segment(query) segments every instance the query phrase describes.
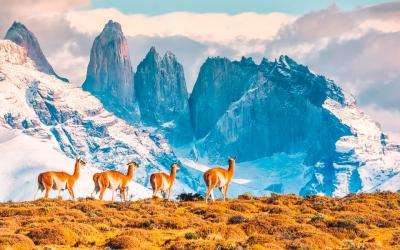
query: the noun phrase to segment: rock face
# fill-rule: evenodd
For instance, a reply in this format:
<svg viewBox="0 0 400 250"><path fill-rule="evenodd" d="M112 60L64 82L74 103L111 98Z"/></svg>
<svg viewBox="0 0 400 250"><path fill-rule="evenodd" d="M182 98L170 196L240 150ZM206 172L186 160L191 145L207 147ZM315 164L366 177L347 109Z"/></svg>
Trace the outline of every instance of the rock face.
<svg viewBox="0 0 400 250"><path fill-rule="evenodd" d="M108 108L120 115L127 114L127 118L132 118L132 113L136 113L135 108L133 74L128 47L127 42L124 36L119 23L110 20L105 26L102 32L96 38L92 46L86 79L81 87L99 98L105 105Z"/></svg>
<svg viewBox="0 0 400 250"><path fill-rule="evenodd" d="M233 62L225 58L208 58L201 68L196 82L189 100L193 129L195 137L199 139L205 136L215 125L221 115L226 111L230 104L238 100L250 86L251 82L256 74L258 68L250 58L244 58L239 62Z"/></svg>
<svg viewBox="0 0 400 250"><path fill-rule="evenodd" d="M187 89L182 65L177 60L175 56L171 52L167 52L163 57L159 55L154 47L152 47L142 62L138 65L135 77L135 91L141 114L141 120L146 124L161 128L169 140L174 145L180 145L192 141L192 134L189 109Z"/></svg>
<svg viewBox="0 0 400 250"><path fill-rule="evenodd" d="M196 136L205 135L200 145L204 145L203 151L212 159L218 162L220 157L237 156L240 161L247 161L269 156L279 152L291 153L302 152L308 153L308 159L311 164L315 163L317 159L330 157L335 147L335 143L340 136L349 134L349 130L321 106L329 94L336 100L343 101L343 95L339 88L333 95L329 90L336 87L323 77L312 74L306 67L299 65L289 58L282 56L279 61L273 62L263 61L260 65L256 65L252 61L243 59L239 62L231 62L225 59L209 59L202 68L200 75L191 98L192 118L194 123L202 127L196 129ZM210 72L205 70L210 61L218 61L218 69ZM207 120L206 116L210 117L204 126L202 121Z"/></svg>
<svg viewBox="0 0 400 250"><path fill-rule="evenodd" d="M10 40L26 49L28 57L32 59L36 65L37 69L42 72L55 76L64 82L68 82L68 79L61 77L55 73L52 67L47 60L42 51L39 44L37 39L34 34L30 31L22 24L18 22L14 22L8 30L4 39Z"/></svg>
<svg viewBox="0 0 400 250"><path fill-rule="evenodd" d="M265 59L258 66L249 59L233 62L227 59L215 58L208 59L201 68L199 76L190 99L191 117L196 138L195 156L216 164L223 164L227 157L236 156L238 164L237 178L246 178L250 180L249 189L258 194L271 190L271 186L275 187L279 186L281 191L294 190L302 195L313 194L322 194L336 196L343 196L352 192L373 190L386 180L400 171L400 151L387 146L379 126L358 109L353 99L345 94L333 81L313 73L306 67L297 63L287 56L281 56L278 60L271 62ZM270 168L270 173L279 176L279 178L264 176L264 180L259 180L256 174L264 171ZM240 161L250 171L255 171L253 175L241 169ZM296 180L300 186L296 187L291 182Z"/></svg>

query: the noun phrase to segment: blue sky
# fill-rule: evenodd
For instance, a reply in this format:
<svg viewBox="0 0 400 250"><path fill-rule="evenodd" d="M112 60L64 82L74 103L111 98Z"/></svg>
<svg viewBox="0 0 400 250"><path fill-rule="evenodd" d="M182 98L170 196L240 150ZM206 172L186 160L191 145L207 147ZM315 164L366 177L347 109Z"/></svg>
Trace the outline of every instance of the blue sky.
<svg viewBox="0 0 400 250"><path fill-rule="evenodd" d="M170 12L185 11L198 13L215 12L221 12L231 14L237 14L241 12L255 12L259 13L274 12L284 12L290 14L299 15L325 8L334 3L342 10L351 10L357 8L364 7L390 1L380 0L338 0L334 1L330 0L306 0L308 1L300 0L167 0L112 0L92 0L89 8L115 8L126 14L139 13L149 15L157 15Z"/></svg>

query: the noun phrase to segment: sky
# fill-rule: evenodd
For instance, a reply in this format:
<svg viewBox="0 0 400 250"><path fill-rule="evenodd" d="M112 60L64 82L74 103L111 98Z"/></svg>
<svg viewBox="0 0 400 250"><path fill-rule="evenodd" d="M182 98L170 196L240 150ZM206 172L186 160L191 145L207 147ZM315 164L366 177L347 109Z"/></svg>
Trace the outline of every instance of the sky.
<svg viewBox="0 0 400 250"><path fill-rule="evenodd" d="M45 54L57 73L70 79L72 83L79 86L84 81L92 43L109 19L119 22L127 39L134 71L152 45L161 53L169 51L175 54L184 67L189 93L193 87L200 67L208 56L222 56L237 60L244 56L252 56L257 63L264 57L273 60L283 54L289 55L298 62L306 65L315 72L332 79L345 90L355 96L360 107L375 120L381 124L385 132L400 138L400 1L358 0L315 0L311 1L283 0L117 0L111 1L99 0L0 0L0 32L3 37L13 21L21 21L36 35Z"/></svg>

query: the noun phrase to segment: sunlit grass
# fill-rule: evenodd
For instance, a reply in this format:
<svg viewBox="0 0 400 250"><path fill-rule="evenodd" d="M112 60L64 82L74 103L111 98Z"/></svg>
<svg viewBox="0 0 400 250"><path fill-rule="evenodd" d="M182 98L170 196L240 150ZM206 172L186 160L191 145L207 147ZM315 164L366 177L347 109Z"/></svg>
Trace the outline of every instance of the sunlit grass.
<svg viewBox="0 0 400 250"><path fill-rule="evenodd" d="M0 203L0 249L42 249L45 245L60 249L76 248L87 249L264 249L395 249L400 246L400 195L396 193L379 193L352 195L341 199L315 196L303 198L293 195L276 195L258 198L245 195L238 199L230 199L225 202L221 201L207 205L203 201L167 202L160 199L121 203L105 202L89 199L82 199L76 202L59 200L41 200L33 202Z"/></svg>

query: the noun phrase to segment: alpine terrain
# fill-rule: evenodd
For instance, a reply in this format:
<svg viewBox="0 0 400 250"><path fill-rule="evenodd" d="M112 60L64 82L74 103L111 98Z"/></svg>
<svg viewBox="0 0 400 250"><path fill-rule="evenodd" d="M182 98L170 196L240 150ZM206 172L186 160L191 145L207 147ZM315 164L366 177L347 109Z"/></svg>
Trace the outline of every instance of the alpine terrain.
<svg viewBox="0 0 400 250"><path fill-rule="evenodd" d="M133 160L140 163L128 192L135 199L150 196L148 175L158 171L168 172L171 164L178 161L181 165L173 191L173 197L182 192L204 192L205 188L201 173L216 165L227 168L227 157L237 157L232 186L227 193L231 197L246 192L261 196L271 193L319 194L341 197L353 192L373 192L377 190L397 191L400 187L400 146L387 137L378 125L358 108L355 99L331 80L314 72L287 56L281 56L275 60L263 59L259 64L244 56L239 62L219 57L209 58L203 63L191 94L188 93L183 68L174 54L170 52L160 55L153 46L134 72L131 65L129 49L120 24L110 20L93 43L86 79L81 88L61 81L44 56L34 35L22 25L14 23L7 34L7 40L0 41L0 152L4 159L0 171L0 181L6 186L0 193L0 200L16 199L23 200L31 199L36 189L36 175L46 169L59 169L72 172L74 157L81 156L90 164L83 171L77 194L88 197L92 190L91 174L102 169L116 169L126 172L126 163Z"/></svg>
<svg viewBox="0 0 400 250"><path fill-rule="evenodd" d="M132 198L148 197L152 193L147 189L149 173L156 171L168 171L171 163L178 161L171 148L166 142L162 135L152 133L143 128L133 126L115 116L104 108L100 101L80 88L64 82L51 75L46 74L39 71L34 61L29 58L26 49L8 40L1 40L0 45L0 143L0 149L3 161L0 177L3 187L0 193L0 200L21 200L32 199L37 188L36 183L38 173L50 169L56 169L68 172L73 172L73 157L81 157L91 165L82 170L81 176L76 186L78 196L88 197L93 189L92 174L100 169L117 169L126 172L128 162L135 161L139 163L139 167L134 174L134 181L129 191ZM198 185L193 180L187 170L183 169L179 172L176 188L172 192L177 193L193 191Z"/></svg>

